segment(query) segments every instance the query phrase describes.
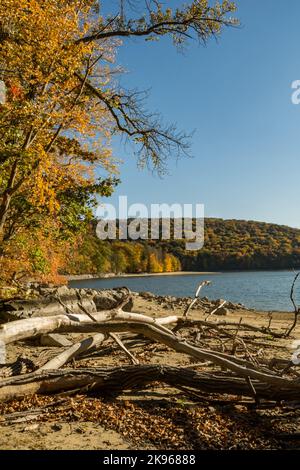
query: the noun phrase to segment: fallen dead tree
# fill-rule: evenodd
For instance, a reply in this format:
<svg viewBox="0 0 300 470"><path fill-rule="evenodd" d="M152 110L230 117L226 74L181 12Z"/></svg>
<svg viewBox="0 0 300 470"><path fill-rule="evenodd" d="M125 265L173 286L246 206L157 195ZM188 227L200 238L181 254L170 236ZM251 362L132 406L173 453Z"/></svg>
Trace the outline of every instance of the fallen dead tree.
<svg viewBox="0 0 300 470"><path fill-rule="evenodd" d="M55 369L59 369L65 364L74 358L84 353L97 348L105 341L106 335L100 333L92 337L86 338L79 342L73 345L65 351L60 354L49 361L37 370L39 371Z"/></svg>
<svg viewBox="0 0 300 470"><path fill-rule="evenodd" d="M157 380L176 387L184 386L209 393L228 394L253 397L257 403L260 398L271 400L300 400L300 381L283 375L253 360L251 356L247 359L221 351L200 347L180 336L176 327L194 325L196 322L172 316L157 319L138 313L124 311L123 307L128 303L129 293L127 293L117 308L105 311L80 314L73 313L14 321L0 326L0 343L3 347L16 341L34 338L43 334L56 333L93 333L94 337L82 339L43 365L39 364L34 372L2 379L0 383L0 400L5 401L18 397L38 393L52 393L64 390L80 389L85 390L114 390L116 386L120 389L139 387ZM119 333L125 333L146 338L163 345L179 353L185 354L196 360L212 364L215 369L210 373L201 373L182 368L174 368L166 366L146 366L140 363L132 368L94 369L71 369L57 370L62 366L79 355L100 347L108 337L112 337L133 362L138 363L123 343ZM201 321L200 326L220 328L219 324ZM238 327L236 334L228 336L236 342L241 321L234 326ZM166 326L172 324L176 326L174 331Z"/></svg>
<svg viewBox="0 0 300 470"><path fill-rule="evenodd" d="M31 319L17 320L0 326L0 343L4 345L17 341L35 337L44 334L58 332L80 332L80 325L90 331L95 331L88 328L88 325L97 323L102 324L105 329L104 324L111 320L132 321L139 323L153 324L165 331L170 331L162 325L177 322L178 316L167 317L159 320L154 319L138 313L125 312L120 309L114 309L112 310L93 313L93 319L90 318L83 314L54 315L47 317L36 317Z"/></svg>
<svg viewBox="0 0 300 470"><path fill-rule="evenodd" d="M175 388L180 387L187 387L190 391L209 393L221 395L227 394L253 398L253 393L247 382L240 377L228 376L224 374L198 372L185 368L156 365L139 365L110 368L66 369L60 370L42 371L37 374L33 373L11 378L1 382L0 395L0 401L7 401L12 399L34 394L46 394L72 390L91 391L100 391L106 394L118 394L125 390L142 389L147 385L158 381L169 385ZM253 385L260 398L276 401L282 401L299 400L299 390L287 388L280 388L253 380Z"/></svg>
<svg viewBox="0 0 300 470"><path fill-rule="evenodd" d="M90 323L71 325L64 325L61 327L63 331L78 331L83 332L99 330L106 332L117 331L130 331L142 333L146 336L156 340L165 344L179 352L188 354L198 359L208 360L215 364L226 368L244 378L247 386L253 397L253 386L257 395L258 391L253 383L249 388L249 379L255 380L260 382L264 385L271 386L270 398L274 399L274 387L278 387L278 390L291 391L292 393L288 396L293 396L293 399L300 398L300 383L297 381L292 381L275 375L273 371L269 371L255 367L250 363L225 354L218 353L197 348L187 343L174 335L146 323L120 322L113 321L102 324ZM44 374L34 372L30 377L35 385L26 386L22 387L22 381L25 380L25 376L18 376L0 381L0 400L5 400L18 396L39 392L39 383ZM57 358L51 362L51 366L60 366L67 361L61 361ZM68 381L65 385L61 382L60 389L69 388ZM49 392L53 391L50 385ZM48 364L44 369L50 368ZM85 382L84 384L78 386L86 386ZM10 391L11 389L12 395L10 396ZM46 391L42 388L43 393Z"/></svg>
<svg viewBox="0 0 300 470"><path fill-rule="evenodd" d="M42 333L56 332L61 333L65 332L90 333L95 331L108 334L112 332L130 332L142 334L171 348L179 352L187 354L199 360L208 360L220 366L246 377L265 381L269 383L300 389L300 384L289 381L275 375L273 371L267 372L254 367L250 362L238 359L233 356L199 348L189 344L179 336L176 336L172 331L161 325L153 319L139 314L115 311L108 314L103 312L99 315L105 316L102 322L97 323L78 315L74 319L69 315L64 317L60 316L55 317L41 318L39 323L37 318L12 322L2 327L0 331L0 341L7 343L26 338L36 336Z"/></svg>

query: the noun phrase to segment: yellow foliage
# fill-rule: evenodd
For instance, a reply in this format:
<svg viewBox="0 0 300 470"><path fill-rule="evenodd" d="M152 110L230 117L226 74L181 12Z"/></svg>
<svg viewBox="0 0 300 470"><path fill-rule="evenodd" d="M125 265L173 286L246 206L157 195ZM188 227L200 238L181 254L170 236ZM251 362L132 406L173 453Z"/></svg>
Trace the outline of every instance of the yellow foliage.
<svg viewBox="0 0 300 470"><path fill-rule="evenodd" d="M156 253L151 253L149 257L149 262L148 264L149 268L149 272L154 273L158 273L163 272L163 267L162 265L157 258L158 257L154 254Z"/></svg>
<svg viewBox="0 0 300 470"><path fill-rule="evenodd" d="M89 184L94 181L94 171L98 166L109 172L116 172L116 167L111 158L111 152L108 146L111 129L111 116L95 97L88 94L78 76L91 80L94 86L105 87L110 83L110 64L114 59L116 41L107 41L100 43L96 41L77 43L94 26L95 20L92 11L92 2L83 2L79 0L0 0L0 33L7 39L0 42L1 68L4 67L3 77L10 92L7 102L0 110L0 136L3 147L7 146L7 151L10 155L5 165L1 165L2 181L5 189L5 179L9 183L12 172L12 166L16 162L15 179L20 181L22 190L29 190L31 201L35 207L47 207L52 214L60 210L56 197L59 189ZM66 134L70 137L74 137L97 155L96 161L83 163L73 155L68 155L57 148L57 137Z"/></svg>

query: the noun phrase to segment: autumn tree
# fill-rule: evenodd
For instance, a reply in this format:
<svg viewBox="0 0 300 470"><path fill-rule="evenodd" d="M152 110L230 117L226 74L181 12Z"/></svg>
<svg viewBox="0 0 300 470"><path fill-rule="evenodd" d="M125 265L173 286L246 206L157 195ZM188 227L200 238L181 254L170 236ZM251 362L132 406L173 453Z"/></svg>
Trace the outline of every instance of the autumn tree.
<svg viewBox="0 0 300 470"><path fill-rule="evenodd" d="M180 47L193 36L203 43L221 32L223 26L236 24L230 15L235 9L234 3L225 0L210 7L208 0L194 0L189 5L172 11L155 1L146 2L143 13L134 15L125 1L115 3L90 0L2 0L0 6L0 78L6 89L6 98L0 109L0 217L1 263L4 259L6 248L29 230L34 231L36 240L47 236L43 228L52 225L53 242L77 232L82 222L89 215L99 195L109 195L118 181L115 176L116 166L110 147L110 137L118 132L134 144L140 165L150 164L159 171L163 171L165 159L171 154L181 155L188 152L189 140L187 135L176 130L174 125L164 125L159 116L146 111L143 103L144 93L120 89L117 78L121 70L114 63L116 51L121 42L131 38L158 39L163 36L171 36L176 47ZM104 15L108 5L118 7L111 15Z"/></svg>

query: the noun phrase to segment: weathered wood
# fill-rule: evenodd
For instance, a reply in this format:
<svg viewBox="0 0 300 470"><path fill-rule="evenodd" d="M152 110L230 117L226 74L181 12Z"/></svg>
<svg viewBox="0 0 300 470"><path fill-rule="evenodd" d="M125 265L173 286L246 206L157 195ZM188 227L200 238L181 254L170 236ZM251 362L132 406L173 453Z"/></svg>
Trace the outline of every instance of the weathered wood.
<svg viewBox="0 0 300 470"><path fill-rule="evenodd" d="M192 390L223 395L224 393L244 397L252 397L252 392L243 378L194 371L188 368L184 368L156 365L139 365L137 366L127 366L112 368L72 369L65 369L53 371L43 371L37 375L34 373L8 379L5 386L0 389L0 401L8 401L12 399L36 393L43 394L65 391L82 388L101 392L120 393L124 390L141 389L146 385L158 381L165 383L173 387L184 386ZM259 397L271 400L284 400L289 401L300 400L299 390L275 387L254 380L253 384Z"/></svg>
<svg viewBox="0 0 300 470"><path fill-rule="evenodd" d="M218 311L219 310L226 305L227 301L225 299L224 301L219 304L221 305L219 305L211 311L208 315L208 317L213 315L217 313Z"/></svg>
<svg viewBox="0 0 300 470"><path fill-rule="evenodd" d="M211 327L215 329L221 329L221 327L231 329L236 329L239 323L230 321L219 320L215 322L204 320L194 320L186 319L188 320L179 319L177 324L182 327L186 326L187 327L200 325L203 326ZM268 328L263 326L261 327L242 322L239 328L240 331L244 330L258 332L264 335L272 336L275 338L285 338L285 332L277 332Z"/></svg>
<svg viewBox="0 0 300 470"><path fill-rule="evenodd" d="M119 337L119 336L113 333L110 333L111 338L115 341L122 351L124 351L127 356L133 364L139 364L139 362L134 356L126 347L122 341Z"/></svg>
<svg viewBox="0 0 300 470"><path fill-rule="evenodd" d="M294 297L294 290L296 282L300 275L300 272L298 272L295 277L291 287L290 298L292 303L294 307L294 320L292 324L287 330L285 334L286 337L288 337L294 329L296 327L299 315L300 315L300 307L297 306Z"/></svg>
<svg viewBox="0 0 300 470"><path fill-rule="evenodd" d="M6 364L6 345L4 341L0 340L0 364Z"/></svg>
<svg viewBox="0 0 300 470"><path fill-rule="evenodd" d="M116 308L124 297L124 292L125 288L97 290L89 289L75 289L64 286L56 288L48 288L36 287L34 290L36 297L29 299L20 299L0 300L1 319L6 320L13 320L29 318L40 316L47 316L57 314L63 314L72 313L79 314L86 310L90 315L94 312ZM131 311L133 303L129 301L122 310Z"/></svg>
<svg viewBox="0 0 300 470"><path fill-rule="evenodd" d="M194 299L191 301L185 310L183 314L183 318L187 318L189 312L197 301L199 297L202 287L206 286L212 283L209 281L205 280L200 283L195 293Z"/></svg>
<svg viewBox="0 0 300 470"><path fill-rule="evenodd" d="M15 376L27 373L35 370L36 368L35 364L30 359L19 356L16 361L10 364L3 365L2 363L0 366L0 379L6 378L8 377Z"/></svg>
<svg viewBox="0 0 300 470"><path fill-rule="evenodd" d="M121 313L115 312L114 320L97 323L89 321L84 322L78 321L78 315L76 321L67 316L57 322L54 320L52 323L57 332L76 332L87 333L94 332L109 333L114 332L129 331L142 334L147 337L164 344L175 350L189 355L199 360L208 360L221 367L229 370L243 377L259 380L263 382L281 387L297 389L300 393L300 383L277 376L271 371L256 367L248 361L238 360L235 357L214 351L202 349L189 344L180 337L175 336L172 332L161 326L155 323L153 319L147 317L147 322L141 321L141 315L136 314L135 318L132 313L123 312ZM37 326L35 323L35 330L31 328L27 329L27 334L31 333L38 334L39 328L45 328L45 325ZM20 331L16 332L13 327L7 336L10 339L20 335ZM129 316L136 319L124 321L124 315ZM21 332L24 336L24 327ZM28 323L32 320L24 320ZM49 319L41 318L42 321ZM46 326L49 328L49 321ZM4 384L0 381L0 386ZM120 322L119 316L122 320ZM14 323L21 323L21 321Z"/></svg>
<svg viewBox="0 0 300 470"><path fill-rule="evenodd" d="M68 349L52 359L45 364L39 368L37 372L44 370L58 369L68 362L72 359L78 356L83 353L100 346L106 338L106 336L100 333L92 337L86 338L81 341L74 344Z"/></svg>
<svg viewBox="0 0 300 470"><path fill-rule="evenodd" d="M65 336L57 334L45 334L47 335L42 335L40 339L40 344L44 346L57 347L68 347L72 346L72 342L68 340Z"/></svg>
<svg viewBox="0 0 300 470"><path fill-rule="evenodd" d="M80 324L96 323L84 314L69 314L67 315L57 315L46 317L38 317L10 322L0 326L0 342L7 344L17 341L38 336L42 334L56 333L65 331L76 332L76 327ZM142 314L131 312L125 312L121 310L110 310L93 313L93 317L100 323L109 321L115 319L123 321L130 321L143 322L149 324L155 325L163 331L172 332L164 326L165 324L174 323L178 320L178 316L172 316L157 320Z"/></svg>
<svg viewBox="0 0 300 470"><path fill-rule="evenodd" d="M77 373L62 374L56 370L72 358L82 353L90 350L104 341L106 335L111 335L114 339L119 338L114 333L128 332L141 335L151 340L161 343L178 352L189 355L200 361L208 361L224 370L230 371L221 376L216 374L212 376L201 376L202 383L197 387L203 388L203 380L209 380L215 394L221 382L226 387L225 379L230 381L230 393L243 394L247 396L254 396L257 401L261 397L274 400L274 396L292 397L300 400L300 382L296 380L290 380L278 375L273 371L256 363L223 353L198 347L182 338L178 333L167 328L164 324L176 323L180 328L180 322L188 326L195 322L180 320L175 316L159 319L155 319L142 314L122 311L122 307L128 300L128 289L127 296L115 309L88 314L83 307L84 314L76 314L72 313L47 317L39 317L11 322L0 327L0 344L6 344L44 334L79 333L98 333L92 338L87 338L73 345L67 350L58 355L32 374L0 380L0 400L6 400L16 396L22 396L33 393L50 393L57 390L71 390L89 387L105 389L110 385L111 389L121 386L118 380L123 380L123 386L140 386L153 380L160 380L179 387L184 386L191 387L191 383L187 384L187 375L183 373L184 378L175 378L172 372L173 368L164 368L169 375L167 379L161 377L156 369L146 369L151 372L146 378L144 365L130 371L130 376L124 379L122 369L116 370L116 374L103 377L102 368L99 373L89 369L86 374L81 370ZM222 325L223 332L228 323L212 323L217 330ZM199 296L200 285L196 293L195 297ZM206 326L211 327L208 322L201 322ZM125 348L127 353L131 358L131 353ZM190 380L195 376L189 375ZM189 370L189 374L196 374Z"/></svg>

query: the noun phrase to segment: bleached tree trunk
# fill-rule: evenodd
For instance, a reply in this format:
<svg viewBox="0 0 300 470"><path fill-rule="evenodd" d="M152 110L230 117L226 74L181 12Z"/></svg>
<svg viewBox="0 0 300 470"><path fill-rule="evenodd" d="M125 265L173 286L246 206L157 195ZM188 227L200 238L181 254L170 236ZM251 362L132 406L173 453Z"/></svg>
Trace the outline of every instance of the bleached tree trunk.
<svg viewBox="0 0 300 470"><path fill-rule="evenodd" d="M141 334L153 340L161 343L177 351L191 356L199 360L206 360L210 361L216 365L227 369L248 380L251 379L279 387L296 389L300 392L300 382L288 380L276 375L273 371L256 367L253 364L226 354L199 348L187 343L186 341L152 319L146 316L146 320L141 320L142 315L124 312L116 312L108 314L101 311L102 318L106 319L105 321L96 323L89 319L84 321L88 317L79 315L73 316L69 315L63 316L43 318L39 319L41 323L37 322L37 318L30 320L23 320L4 325L4 330L0 334L0 341L9 342L38 335L42 332L71 332L84 333L99 332L103 333L120 332L128 331ZM109 321L109 314L114 319ZM22 322L22 328L18 327ZM1 387L4 381L0 381Z"/></svg>
<svg viewBox="0 0 300 470"><path fill-rule="evenodd" d="M75 331L80 324L85 324L96 323L84 314L69 314L67 315L55 315L47 317L38 317L10 322L0 326L0 342L7 344L17 341L38 336L43 334L66 331ZM163 331L168 332L172 332L164 326L166 324L177 323L178 316L171 316L162 318L157 320L142 314L130 312L125 312L121 310L110 310L93 313L93 318L99 323L113 320L141 322L154 325Z"/></svg>

